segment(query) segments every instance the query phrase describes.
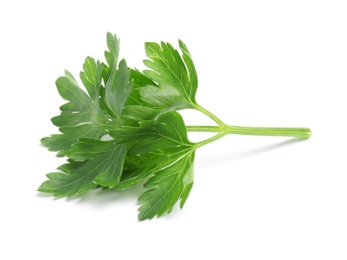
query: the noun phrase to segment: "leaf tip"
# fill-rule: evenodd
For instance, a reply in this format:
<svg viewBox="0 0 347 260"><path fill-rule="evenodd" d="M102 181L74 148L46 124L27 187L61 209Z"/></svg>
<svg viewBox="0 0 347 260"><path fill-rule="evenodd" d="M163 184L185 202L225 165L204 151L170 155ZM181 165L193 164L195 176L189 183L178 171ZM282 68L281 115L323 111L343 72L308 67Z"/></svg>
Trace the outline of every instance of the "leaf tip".
<svg viewBox="0 0 347 260"><path fill-rule="evenodd" d="M190 53L186 45L183 41L179 39L179 46L181 50L184 54L186 54L190 55Z"/></svg>
<svg viewBox="0 0 347 260"><path fill-rule="evenodd" d="M43 138L42 138L39 140L42 145L47 148L49 147L51 142L50 141L51 137L45 137Z"/></svg>
<svg viewBox="0 0 347 260"><path fill-rule="evenodd" d="M52 192L51 187L51 180L47 180L43 182L37 189L37 191L45 193L50 193Z"/></svg>

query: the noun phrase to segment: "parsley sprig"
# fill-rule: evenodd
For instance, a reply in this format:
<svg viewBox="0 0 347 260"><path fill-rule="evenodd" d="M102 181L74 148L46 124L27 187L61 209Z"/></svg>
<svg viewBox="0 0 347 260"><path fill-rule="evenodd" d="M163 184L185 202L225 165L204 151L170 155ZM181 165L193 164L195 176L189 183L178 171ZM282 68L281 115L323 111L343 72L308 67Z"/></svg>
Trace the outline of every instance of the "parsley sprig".
<svg viewBox="0 0 347 260"><path fill-rule="evenodd" d="M195 97L198 85L198 76L190 52L183 42L179 40L179 51L168 43L146 43L145 48L148 59L143 62L149 69L142 72L128 67L125 60L118 61L119 53L119 40L115 34L107 33L107 49L105 53L106 64L87 56L80 77L84 87L84 91L70 72L65 71L65 75L57 79L56 84L59 94L68 102L60 107L61 113L52 119L52 123L59 128L60 133L43 138L41 142L51 151L55 151L59 157L67 157L67 163L62 165L54 172L47 174L48 180L42 183L38 190L58 197L71 196L101 187L123 190L144 181L146 190L138 199L140 203L138 220L144 220L170 213L177 201L183 207L193 186L194 159L196 149L229 134L280 136L290 136L305 139L310 137L311 131L307 128L275 128L230 126L197 103ZM186 126L178 111L184 109L194 109L203 113L216 122L217 126ZM215 132L214 137L195 143L189 141L187 131Z"/></svg>

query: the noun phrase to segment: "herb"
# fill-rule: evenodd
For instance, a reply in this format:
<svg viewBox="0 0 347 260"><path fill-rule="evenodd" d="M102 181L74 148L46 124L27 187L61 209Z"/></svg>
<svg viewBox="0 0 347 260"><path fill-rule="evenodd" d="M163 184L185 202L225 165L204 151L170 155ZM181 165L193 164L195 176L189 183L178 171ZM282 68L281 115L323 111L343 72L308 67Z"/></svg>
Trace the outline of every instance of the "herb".
<svg viewBox="0 0 347 260"><path fill-rule="evenodd" d="M128 67L125 60L118 61L119 51L119 40L115 34L107 33L108 51L105 52L106 64L89 57L85 59L80 77L86 91L82 90L72 74L65 70L65 75L57 79L56 84L59 94L68 102L60 107L61 115L52 118L52 123L58 127L61 133L45 137L41 141L49 150L57 152L57 156L68 158L67 163L60 166L57 171L47 174L48 179L37 190L60 197L80 194L99 187L123 190L144 181L146 190L140 197L139 221L170 213L176 203L180 200L180 207L183 207L193 186L193 172L195 150L228 134L283 136L291 136L305 139L310 137L311 131L307 128L275 128L241 127L228 125L196 102L195 96L198 84L197 74L190 54L185 44L179 40L180 50L175 49L168 43L146 43L145 48L148 59L143 62L149 69L142 72ZM177 111L183 109L195 109L207 115L216 122L217 126L186 126L181 116ZM193 143L188 140L187 131L197 131L216 132L215 136L201 142Z"/></svg>

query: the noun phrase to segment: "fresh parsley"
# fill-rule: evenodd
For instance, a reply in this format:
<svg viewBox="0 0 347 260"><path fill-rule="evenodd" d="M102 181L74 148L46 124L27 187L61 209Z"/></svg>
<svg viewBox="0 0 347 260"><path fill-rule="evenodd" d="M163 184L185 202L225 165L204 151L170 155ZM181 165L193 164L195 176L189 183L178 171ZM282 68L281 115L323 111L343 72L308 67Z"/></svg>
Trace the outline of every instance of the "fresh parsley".
<svg viewBox="0 0 347 260"><path fill-rule="evenodd" d="M143 220L161 216L166 213L170 213L177 201L183 207L193 186L194 158L196 149L229 134L281 136L291 136L305 139L310 137L311 131L307 128L286 128L242 127L228 125L196 102L195 96L198 85L198 76L190 52L183 42L179 40L179 51L168 43L146 43L145 48L148 59L143 62L149 69L142 72L128 67L125 60L118 61L119 51L119 40L115 34L107 33L107 49L105 53L106 64L87 56L83 65L83 71L79 74L85 90L81 88L75 78L68 71L56 81L58 93L68 102L60 107L61 113L52 119L52 123L59 128L60 134L54 134L41 140L42 144L51 151L55 151L59 157L67 157L67 163L60 166L57 171L47 174L47 179L37 190L60 197L80 194L99 187L123 190L144 181L146 190L139 198L140 205L138 219ZM195 109L205 114L216 122L217 126L186 126L178 111L184 109ZM187 138L187 131L195 131L216 132L215 136L201 142L193 143Z"/></svg>

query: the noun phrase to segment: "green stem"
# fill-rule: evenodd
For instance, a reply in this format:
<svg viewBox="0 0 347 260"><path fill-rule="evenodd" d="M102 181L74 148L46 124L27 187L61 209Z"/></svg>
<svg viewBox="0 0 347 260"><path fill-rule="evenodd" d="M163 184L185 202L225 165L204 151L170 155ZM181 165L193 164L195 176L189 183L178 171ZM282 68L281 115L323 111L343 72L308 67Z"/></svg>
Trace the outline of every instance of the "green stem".
<svg viewBox="0 0 347 260"><path fill-rule="evenodd" d="M293 128L271 127L251 127L233 126L224 124L224 122L212 113L199 105L196 104L192 107L203 113L209 117L219 125L217 126L187 126L187 131L196 132L214 132L219 133L214 136L210 138L200 142L196 143L196 146L199 147L217 140L228 134L252 135L263 136L285 136L306 139L311 136L311 130L308 128Z"/></svg>
<svg viewBox="0 0 347 260"><path fill-rule="evenodd" d="M192 107L201 112L209 117L219 125L224 125L223 121L220 119L215 115L209 111L197 104Z"/></svg>
<svg viewBox="0 0 347 260"><path fill-rule="evenodd" d="M195 144L196 146L196 148L198 148L202 146L215 141L221 138L227 134L225 133L219 132L221 133L219 133L212 137L202 141Z"/></svg>
<svg viewBox="0 0 347 260"><path fill-rule="evenodd" d="M221 132L221 127L219 126L186 126L187 131L194 132Z"/></svg>
<svg viewBox="0 0 347 260"><path fill-rule="evenodd" d="M215 132L219 133L215 136L199 143L199 146L209 143L218 139L227 134L253 135L264 136L285 136L301 138L306 139L311 136L311 130L308 128L294 128L260 127L245 127L225 125L218 126L187 126L187 131L196 132Z"/></svg>

